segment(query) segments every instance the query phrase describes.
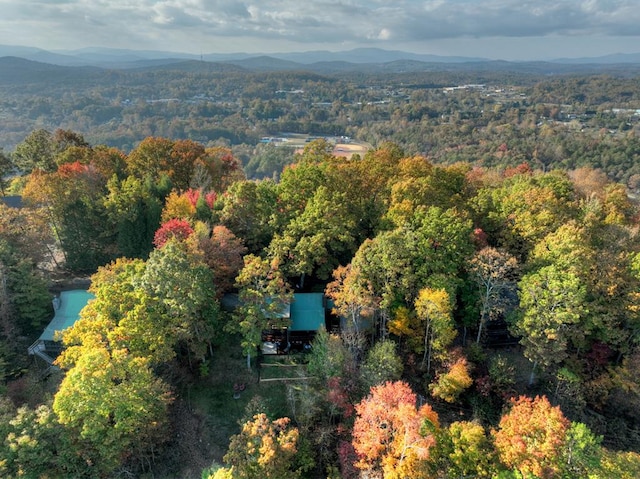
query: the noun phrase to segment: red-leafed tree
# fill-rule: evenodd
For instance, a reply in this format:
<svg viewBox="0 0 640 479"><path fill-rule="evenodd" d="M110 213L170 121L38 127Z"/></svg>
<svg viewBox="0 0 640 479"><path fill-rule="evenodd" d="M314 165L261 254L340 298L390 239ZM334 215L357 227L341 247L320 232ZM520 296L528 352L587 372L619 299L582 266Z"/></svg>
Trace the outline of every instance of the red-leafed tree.
<svg viewBox="0 0 640 479"><path fill-rule="evenodd" d="M168 240L173 239L184 240L190 236L194 231L188 221L174 218L163 224L156 232L154 238L154 244L157 248L161 248Z"/></svg>
<svg viewBox="0 0 640 479"><path fill-rule="evenodd" d="M427 403L418 409L416 405L416 396L407 383L402 381L390 382L371 388L370 394L356 406L357 417L354 424L352 444L359 458L356 466L362 470L381 471L386 479L392 479L408 477L420 477L420 461L428 458L430 449L435 443L435 437L427 431L439 429L438 416Z"/></svg>
<svg viewBox="0 0 640 479"><path fill-rule="evenodd" d="M561 469L561 463L560 459L570 422L563 414L559 407L553 407L545 396L537 396L533 399L525 396L513 401L510 411L503 416L499 424L499 429L493 433L495 446L502 463L510 469L518 470L523 478L532 476L544 479L557 477Z"/></svg>

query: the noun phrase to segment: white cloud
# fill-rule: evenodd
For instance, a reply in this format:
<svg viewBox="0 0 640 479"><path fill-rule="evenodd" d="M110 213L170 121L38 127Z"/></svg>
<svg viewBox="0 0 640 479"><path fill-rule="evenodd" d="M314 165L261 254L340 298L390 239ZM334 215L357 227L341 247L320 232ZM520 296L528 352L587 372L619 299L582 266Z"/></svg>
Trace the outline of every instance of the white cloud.
<svg viewBox="0 0 640 479"><path fill-rule="evenodd" d="M635 0L396 0L314 0L302 2L295 0L56 0L0 0L0 43L15 44L19 42L49 48L69 48L93 45L139 48L182 49L197 44L199 48L218 45L227 37L244 46L253 44L255 50L284 45L299 49L321 45L365 45L385 47L402 43L437 42L460 39L526 38L560 36L640 36L640 11Z"/></svg>

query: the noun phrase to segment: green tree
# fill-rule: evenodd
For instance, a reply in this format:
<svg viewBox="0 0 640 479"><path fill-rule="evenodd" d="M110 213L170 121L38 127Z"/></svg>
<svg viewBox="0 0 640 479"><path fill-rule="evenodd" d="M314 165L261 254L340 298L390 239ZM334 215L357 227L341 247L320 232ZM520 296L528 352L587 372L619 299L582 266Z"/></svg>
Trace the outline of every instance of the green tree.
<svg viewBox="0 0 640 479"><path fill-rule="evenodd" d="M326 170L326 181L324 185L336 196L342 198L346 210L350 217L349 221L353 223L352 234L355 239L355 244L359 246L365 239L375 237L383 227L385 213L388 209L391 184L395 179L399 158L385 150L379 150L374 153L370 152L363 158L356 160L336 157L329 160L329 164Z"/></svg>
<svg viewBox="0 0 640 479"><path fill-rule="evenodd" d="M263 259L253 255L246 255L244 259L244 266L236 279L236 285L239 289L239 305L234 313L235 323L230 325L230 329L241 332L243 350L247 357L247 365L250 369L250 361L251 355L261 343L261 335L263 330L269 327L279 327L288 326L289 318L284 314L293 298L291 291L276 263L267 259Z"/></svg>
<svg viewBox="0 0 640 479"><path fill-rule="evenodd" d="M7 431L2 433L3 445L0 449L0 472L3 477L21 477L37 479L45 477L59 478L68 477L90 477L96 472L76 453L73 436L65 427L61 425L49 404L44 404L32 409L26 406L20 407L11 418L2 418L6 421Z"/></svg>
<svg viewBox="0 0 640 479"><path fill-rule="evenodd" d="M635 479L640 473L640 454L631 451L627 452L603 449L603 453L600 468L594 472L594 478L599 479Z"/></svg>
<svg viewBox="0 0 640 479"><path fill-rule="evenodd" d="M170 239L162 248L154 250L150 255L140 282L140 286L154 304L159 306L163 326L173 347L184 345L189 355L189 361L191 365L191 353L199 360L203 361L218 329L219 311L213 287L213 277L211 271L198 255L192 252L185 243Z"/></svg>
<svg viewBox="0 0 640 479"><path fill-rule="evenodd" d="M410 220L414 217L417 211L423 211L431 207L438 207L444 210L452 208L460 208L464 207L468 189L466 178L468 167L460 164L447 167L433 167L426 158L418 157L403 159L400 163L399 168L401 176L393 185L391 195L388 217L398 226Z"/></svg>
<svg viewBox="0 0 640 479"><path fill-rule="evenodd" d="M312 342L312 346L307 367L309 374L324 382L333 377L339 377L344 375L348 365L353 359L339 336L335 334L328 333L322 326L316 334Z"/></svg>
<svg viewBox="0 0 640 479"><path fill-rule="evenodd" d="M260 182L246 181L239 181L232 184L216 205L218 212L219 222L230 230L238 237L243 240L250 253L255 254L260 254L266 246L270 243L274 233L274 229L272 225L272 218L276 213L276 187L273 182L265 180Z"/></svg>
<svg viewBox="0 0 640 479"><path fill-rule="evenodd" d="M103 200L110 221L117 233L117 242L118 250L123 256L131 258L146 258L153 248L153 237L160 224L160 220L162 208L162 198L158 198L148 186L137 178L131 176L121 181L116 177L112 177L107 186L108 192Z"/></svg>
<svg viewBox="0 0 640 479"><path fill-rule="evenodd" d="M435 468L439 477L450 479L458 479L463 477L484 478L494 477L497 460L493 446L482 425L475 422L460 421L451 423L448 428L443 428L438 435L437 442L432 455L427 462L430 468Z"/></svg>
<svg viewBox="0 0 640 479"><path fill-rule="evenodd" d="M15 167L9 156L0 148L0 194L5 195L6 193L7 180L7 176L12 173Z"/></svg>
<svg viewBox="0 0 640 479"><path fill-rule="evenodd" d="M273 144L259 144L256 148L249 161L244 168L248 178L251 179L256 178L260 179L265 178L277 178L287 165L293 163L294 159L294 153L293 149L289 147L277 146Z"/></svg>
<svg viewBox="0 0 640 479"><path fill-rule="evenodd" d="M97 298L81 311L81 319L65 332L64 339L67 348L63 353L64 361L72 361L94 347L100 347L129 350L133 355L145 358L153 367L169 361L176 357L176 351L186 351L190 366L192 359L203 361L215 337L219 318L218 305L214 295L211 271L185 244L169 241L162 249L154 250L147 261L121 259L99 270L92 278L92 290Z"/></svg>
<svg viewBox="0 0 640 479"><path fill-rule="evenodd" d="M570 272L561 270L552 265L525 275L520 282L520 306L522 312L513 324L513 331L521 337L525 356L534 363L534 368L539 364L549 367L562 362L568 356L568 347L571 341L576 342L574 336L579 337L582 333L577 326L586 313L585 296L585 288L577 276Z"/></svg>
<svg viewBox="0 0 640 479"><path fill-rule="evenodd" d="M325 281L341 261L348 261L354 253L354 239L352 232L355 225L349 214L342 195L332 195L325 186L320 186L308 201L302 212L289 223L281 234L276 234L269 247L269 253L274 257L278 258L283 269L293 275L306 275L315 276Z"/></svg>
<svg viewBox="0 0 640 479"><path fill-rule="evenodd" d="M344 299L348 299L353 293L368 292L364 297L369 299L363 306L375 306L376 316L380 319L378 327L383 338L388 334L388 324L393 315L393 311L399 306L411 301L418 289L418 281L413 264L416 255L416 233L407 228L399 228L392 231L384 231L371 240L365 240L356 253L351 264L351 270L349 275L345 277L343 293L348 295ZM355 301L350 301L344 305L362 305L355 297Z"/></svg>
<svg viewBox="0 0 640 479"><path fill-rule="evenodd" d="M281 230L291 221L304 211L308 201L314 196L317 189L321 186L327 186L327 172L332 149L328 143L322 140L317 140L308 144L302 154L297 159L296 163L286 168L282 173L280 181L277 186L278 205L281 212L277 219L276 228Z"/></svg>
<svg viewBox="0 0 640 479"><path fill-rule="evenodd" d="M562 468L561 478L570 479L577 477L589 477L592 472L597 471L600 467L602 452L601 442L602 438L596 436L589 430L587 426L581 423L573 422L570 426L566 433L565 442L563 446L560 461Z"/></svg>
<svg viewBox="0 0 640 479"><path fill-rule="evenodd" d="M506 179L500 186L481 190L474 201L481 228L491 236L497 236L493 240L521 261L525 259L533 246L548 234L569 221L576 216L575 200L573 186L566 176L561 171L536 175L522 174Z"/></svg>
<svg viewBox="0 0 640 479"><path fill-rule="evenodd" d="M141 460L160 443L166 440L167 412L171 397L168 387L152 371L146 358L132 356L124 349L93 348L85 352L71 365L63 358L60 362L63 367L72 366L67 372L54 399L53 408L61 424L73 430L79 440L78 451L85 461L94 465L97 475L111 473L129 457Z"/></svg>
<svg viewBox="0 0 640 479"><path fill-rule="evenodd" d="M55 162L55 149L53 135L48 131L44 129L38 129L31 132L21 143L17 145L13 155L13 161L17 168L24 173L29 173L36 169L46 172L51 172L55 171L57 166Z"/></svg>
<svg viewBox="0 0 640 479"><path fill-rule="evenodd" d="M604 231L600 230L601 224L597 226L598 221L594 219L589 219L583 222L570 221L548 234L535 245L529 257L528 264L531 268L539 268L545 266L554 265L563 270L572 272L582 279L587 280L593 270L598 267L597 257L601 254L595 246L594 241L601 241L596 239Z"/></svg>
<svg viewBox="0 0 640 479"><path fill-rule="evenodd" d="M419 292L424 287L433 286L437 288L445 285L450 297L454 296L459 282L458 277L473 250L471 242L471 222L452 210L443 211L434 206L416 215L414 222L379 234L372 240L366 240L360 247L353 258L352 266L361 276L361 283L369 286L377 302L381 319L380 329L383 336L387 333L388 323L398 306L412 307Z"/></svg>
<svg viewBox="0 0 640 479"><path fill-rule="evenodd" d="M403 364L401 359L396 350L396 345L394 341L390 339L386 339L376 343L367 353L361 367L361 375L366 391L372 387L388 381L396 381L400 379L403 369Z"/></svg>
<svg viewBox="0 0 640 479"><path fill-rule="evenodd" d="M417 240L417 252L418 256L414 264L418 275L425 281L424 287L430 277L440 275L453 279L459 276L467 262L473 253L472 236L472 225L466 214L460 213L454 209L443 210L437 207L431 207L415 215Z"/></svg>
<svg viewBox="0 0 640 479"><path fill-rule="evenodd" d="M26 335L30 336L39 331L52 315L52 304L47 282L40 272L36 270L32 262L18 254L6 241L0 238L0 333L13 345L19 336Z"/></svg>

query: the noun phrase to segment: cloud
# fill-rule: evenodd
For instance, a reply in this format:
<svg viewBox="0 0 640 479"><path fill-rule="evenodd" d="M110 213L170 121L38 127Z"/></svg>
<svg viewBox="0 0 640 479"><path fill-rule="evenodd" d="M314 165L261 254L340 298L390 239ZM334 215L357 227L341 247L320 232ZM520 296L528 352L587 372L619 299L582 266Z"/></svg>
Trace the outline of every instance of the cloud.
<svg viewBox="0 0 640 479"><path fill-rule="evenodd" d="M408 5L396 15L387 12L382 22L384 27L393 32L393 37L410 41L445 38L473 37L477 38L501 36L512 37L523 37L557 35L589 35L594 34L619 35L623 33L629 35L640 35L640 12L633 8L631 0L594 0L584 3L571 0L551 0L521 1L495 0L475 1L471 0L449 1L435 0Z"/></svg>
<svg viewBox="0 0 640 479"><path fill-rule="evenodd" d="M258 47L264 42L284 41L300 44L366 44L382 46L391 42L416 42L446 39L471 38L568 36L640 36L640 11L637 7L637 0L429 0L314 0L303 2L296 0L74 0L0 0L0 43L15 43L12 38L30 38L55 44L95 44L106 41L147 47L161 43L163 48L174 43L179 48L194 42L206 44L208 38L233 38L252 39Z"/></svg>

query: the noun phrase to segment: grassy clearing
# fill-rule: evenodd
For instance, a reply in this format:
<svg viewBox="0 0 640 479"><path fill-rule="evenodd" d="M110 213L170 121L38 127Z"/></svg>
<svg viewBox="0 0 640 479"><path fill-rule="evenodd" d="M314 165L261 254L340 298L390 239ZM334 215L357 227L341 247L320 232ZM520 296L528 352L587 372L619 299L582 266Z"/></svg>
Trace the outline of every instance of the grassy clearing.
<svg viewBox="0 0 640 479"><path fill-rule="evenodd" d="M263 357L266 363L279 365L262 367L258 372L256 361L252 361L252 371L248 370L237 338L232 337L223 345L219 346L209 364L209 372L205 377L179 392L189 413L179 420L178 426L186 429L179 433L184 436L193 436L187 448L185 465L189 463L189 470L183 470L180 477L187 478L200 478L200 472L214 461L221 463L228 446L230 437L239 432L241 422L259 412L264 412L273 418L291 415L287 399L287 387L285 382L279 381L259 383L260 375L268 374L277 376L282 374L297 377L300 371L306 371L305 366L300 364L301 359L291 356ZM239 394L234 389L235 384L242 384L244 388Z"/></svg>
<svg viewBox="0 0 640 479"><path fill-rule="evenodd" d="M259 376L260 376L261 385L271 381L276 381L280 379L288 379L297 380L308 376L306 365L306 358L304 354L293 354L291 355L266 355L261 360Z"/></svg>

